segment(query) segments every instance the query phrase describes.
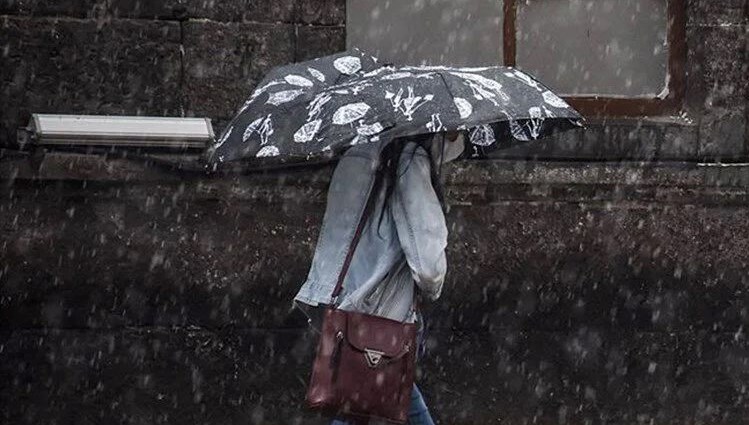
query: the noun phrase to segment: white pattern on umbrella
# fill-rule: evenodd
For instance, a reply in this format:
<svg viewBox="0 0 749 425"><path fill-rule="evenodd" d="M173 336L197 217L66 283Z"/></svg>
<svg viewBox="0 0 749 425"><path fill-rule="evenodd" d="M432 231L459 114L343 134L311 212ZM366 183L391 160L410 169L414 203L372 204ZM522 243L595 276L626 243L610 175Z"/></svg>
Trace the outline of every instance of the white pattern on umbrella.
<svg viewBox="0 0 749 425"><path fill-rule="evenodd" d="M394 73L386 75L381 77L381 80L394 80L406 78L413 76L413 73L409 72L394 72Z"/></svg>
<svg viewBox="0 0 749 425"><path fill-rule="evenodd" d="M543 114L541 108L537 107L530 107L529 110L529 114L531 118L529 119L527 127L530 133L530 138L534 140L539 138L541 127L543 123L544 119Z"/></svg>
<svg viewBox="0 0 749 425"><path fill-rule="evenodd" d="M271 87L281 84L284 84L284 82L279 80L273 80L258 88L254 91L253 96L255 96L259 94L264 92Z"/></svg>
<svg viewBox="0 0 749 425"><path fill-rule="evenodd" d="M296 89L294 90L289 90L281 91L270 94L267 103L277 106L286 103L295 99L303 93L304 91L300 89Z"/></svg>
<svg viewBox="0 0 749 425"><path fill-rule="evenodd" d="M413 120L413 115L416 110L434 98L433 94L428 94L424 96L416 96L414 93L413 87L409 86L408 89L408 95L404 97L403 94L403 88L400 88L396 94L386 90L385 98L389 100L395 111L401 112L409 122Z"/></svg>
<svg viewBox="0 0 749 425"><path fill-rule="evenodd" d="M318 119L313 121L312 121L305 124L297 130L293 137L295 142L300 143L304 143L308 142L313 139L319 130L322 124L322 120Z"/></svg>
<svg viewBox="0 0 749 425"><path fill-rule="evenodd" d="M277 156L280 154L279 149L275 146L269 145L262 148L257 152L256 157L272 157Z"/></svg>
<svg viewBox="0 0 749 425"><path fill-rule="evenodd" d="M284 78L286 82L292 85L302 87L311 87L314 85L313 82L306 78L295 74L290 74Z"/></svg>
<svg viewBox="0 0 749 425"><path fill-rule="evenodd" d="M424 79L428 79L433 78L436 74L432 72L416 73L405 71L396 72L381 77L380 80L384 80L386 81L391 80L395 80L407 78Z"/></svg>
<svg viewBox="0 0 749 425"><path fill-rule="evenodd" d="M477 72L486 71L492 68L490 67L452 67L441 65L421 65L419 66L405 66L401 67L402 70L423 71L450 71L473 72Z"/></svg>
<svg viewBox="0 0 749 425"><path fill-rule="evenodd" d="M261 145L266 145L269 138L274 132L271 118L272 114L268 114L266 117L262 117L257 119L248 125L243 135L243 142L247 142L254 134L259 134L261 141Z"/></svg>
<svg viewBox="0 0 749 425"><path fill-rule="evenodd" d="M338 108L334 114L332 120L334 124L341 125L349 124L359 119L363 118L366 113L370 110L370 106L362 102L352 103Z"/></svg>
<svg viewBox="0 0 749 425"><path fill-rule="evenodd" d="M546 91L542 93L545 102L550 105L557 108L568 108L569 106L565 101L551 91Z"/></svg>
<svg viewBox="0 0 749 425"><path fill-rule="evenodd" d="M234 127L235 126L231 126L225 131L223 135L215 145L214 150L218 148L226 142L233 131Z"/></svg>
<svg viewBox="0 0 749 425"><path fill-rule="evenodd" d="M255 100L262 94L267 91L271 87L281 84L284 84L284 82L275 80L268 83L254 90L254 91L250 97L243 105L239 112L241 113Z"/></svg>
<svg viewBox="0 0 749 425"><path fill-rule="evenodd" d="M371 87L373 83L365 82L361 82L363 83L353 85L349 87L348 87L351 91L352 94L356 96L357 95L366 88Z"/></svg>
<svg viewBox="0 0 749 425"><path fill-rule="evenodd" d="M315 119L319 116L322 111L323 106L332 99L332 95L328 93L323 92L315 96L315 98L309 103L307 107L308 111L308 121Z"/></svg>
<svg viewBox="0 0 749 425"><path fill-rule="evenodd" d="M453 98L454 103L458 110L461 119L466 119L471 115L473 111L473 107L470 102L465 99L458 97Z"/></svg>
<svg viewBox="0 0 749 425"><path fill-rule="evenodd" d="M357 134L364 136L373 136L383 131L384 127L378 122L371 124L361 124L357 129Z"/></svg>
<svg viewBox="0 0 749 425"><path fill-rule="evenodd" d="M420 66L407 65L399 68L403 70L416 71L445 71L457 69L453 67L449 67L442 65L418 65Z"/></svg>
<svg viewBox="0 0 749 425"><path fill-rule="evenodd" d="M324 74L318 70L310 67L306 68L310 74L319 81L321 82L325 82L327 80L326 79Z"/></svg>
<svg viewBox="0 0 749 425"><path fill-rule="evenodd" d="M431 114L431 117L430 122L426 123L426 128L431 132L441 132L444 127L439 113L435 113L437 114Z"/></svg>
<svg viewBox="0 0 749 425"><path fill-rule="evenodd" d="M538 83L532 78L526 74L516 69L511 72L505 72L504 75L508 77L516 79L520 81L529 86L539 90L540 91L541 89Z"/></svg>
<svg viewBox="0 0 749 425"><path fill-rule="evenodd" d="M339 94L350 94L357 95L366 88L373 86L372 80L364 80L364 81L357 79L358 80L352 83L339 84L331 87L337 89L332 92L334 93Z"/></svg>
<svg viewBox="0 0 749 425"><path fill-rule="evenodd" d="M340 72L347 75L351 75L355 73L361 69L361 60L357 57L349 56L345 56L335 60L333 66Z"/></svg>
<svg viewBox="0 0 749 425"><path fill-rule="evenodd" d="M367 72L360 75L359 78L366 79L370 79L384 73L391 72L395 69L394 68L390 66L384 66Z"/></svg>
<svg viewBox="0 0 749 425"><path fill-rule="evenodd" d="M469 139L472 144L479 146L489 146L495 143L496 141L495 135L493 129L488 125L480 125L472 129L469 134Z"/></svg>
<svg viewBox="0 0 749 425"><path fill-rule="evenodd" d="M510 119L508 122L512 136L516 139L522 141L530 141L531 139L525 132L523 128L516 120Z"/></svg>
<svg viewBox="0 0 749 425"><path fill-rule="evenodd" d="M501 106L496 100L497 96L501 99L503 104L507 104L510 100L509 96L503 91L501 83L481 75L462 72L451 72L451 74L460 78L469 86L473 92L474 96L477 100L485 99L490 101L496 106Z"/></svg>

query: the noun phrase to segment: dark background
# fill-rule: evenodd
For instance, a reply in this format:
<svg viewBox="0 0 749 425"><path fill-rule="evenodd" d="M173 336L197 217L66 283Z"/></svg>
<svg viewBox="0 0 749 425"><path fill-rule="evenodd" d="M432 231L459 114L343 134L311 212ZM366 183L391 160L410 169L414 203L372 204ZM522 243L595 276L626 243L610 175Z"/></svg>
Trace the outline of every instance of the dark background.
<svg viewBox="0 0 749 425"><path fill-rule="evenodd" d="M443 297L430 307L430 352L418 377L436 417L444 424L504 423L513 424L737 424L749 422L749 322L748 243L749 166L700 165L701 160L740 160L747 155L747 2L688 2L688 90L684 108L687 119L658 117L596 121L586 133L571 133L551 143L526 146L510 155L525 159L453 164L447 168L451 266ZM57 153L29 156L5 149L0 156L0 424L146 424L313 423L302 403L314 342L300 317L289 313L290 300L305 277L319 228L330 168L209 177L139 160ZM210 116L219 129L266 71L275 65L341 50L345 45L345 5L343 1L28 1L0 1L0 89L0 132L7 142L31 112Z"/></svg>

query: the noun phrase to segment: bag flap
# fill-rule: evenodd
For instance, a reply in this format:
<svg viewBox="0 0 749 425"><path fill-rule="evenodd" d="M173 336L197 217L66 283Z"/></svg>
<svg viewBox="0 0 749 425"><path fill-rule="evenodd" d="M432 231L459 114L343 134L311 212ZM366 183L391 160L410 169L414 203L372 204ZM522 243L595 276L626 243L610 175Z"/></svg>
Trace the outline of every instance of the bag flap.
<svg viewBox="0 0 749 425"><path fill-rule="evenodd" d="M394 357L402 353L407 348L413 351L415 342L416 324L404 323L376 316L348 312L346 338L349 344L359 351L372 350L383 353L387 357Z"/></svg>

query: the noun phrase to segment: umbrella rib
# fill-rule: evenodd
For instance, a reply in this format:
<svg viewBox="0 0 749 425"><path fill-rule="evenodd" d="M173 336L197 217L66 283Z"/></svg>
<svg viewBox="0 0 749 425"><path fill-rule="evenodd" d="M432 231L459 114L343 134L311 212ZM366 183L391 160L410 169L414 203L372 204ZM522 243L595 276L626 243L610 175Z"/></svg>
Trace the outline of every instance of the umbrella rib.
<svg viewBox="0 0 749 425"><path fill-rule="evenodd" d="M446 89L450 96L450 98L454 100L456 98L455 97L450 88L445 78L444 79L443 71L442 71L437 72L437 73L442 81Z"/></svg>

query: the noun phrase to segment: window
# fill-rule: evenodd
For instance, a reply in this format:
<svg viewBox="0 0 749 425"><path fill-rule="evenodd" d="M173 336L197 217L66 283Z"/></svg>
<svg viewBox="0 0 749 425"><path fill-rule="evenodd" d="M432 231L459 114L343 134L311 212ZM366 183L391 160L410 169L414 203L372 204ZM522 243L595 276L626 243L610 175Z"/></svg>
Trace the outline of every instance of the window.
<svg viewBox="0 0 749 425"><path fill-rule="evenodd" d="M506 65L518 66L536 76L565 97L568 101L585 115L629 116L666 114L679 110L684 91L685 31L685 0L504 0L504 61Z"/></svg>
<svg viewBox="0 0 749 425"><path fill-rule="evenodd" d="M686 0L347 0L347 46L363 48L387 62L397 64L443 64L459 66L510 65L526 70L557 91L586 116L631 116L672 114L679 111L685 90L686 22Z"/></svg>
<svg viewBox="0 0 749 425"><path fill-rule="evenodd" d="M346 22L347 42L348 48L357 47L369 52L384 61L398 65L445 64L457 66L470 66L497 65L501 63L502 51L502 9L500 0L348 0L346 7L347 18Z"/></svg>

